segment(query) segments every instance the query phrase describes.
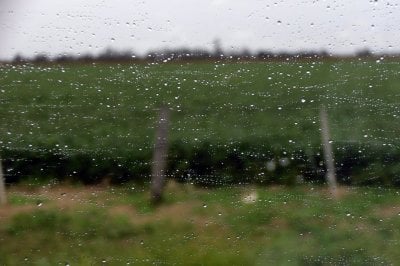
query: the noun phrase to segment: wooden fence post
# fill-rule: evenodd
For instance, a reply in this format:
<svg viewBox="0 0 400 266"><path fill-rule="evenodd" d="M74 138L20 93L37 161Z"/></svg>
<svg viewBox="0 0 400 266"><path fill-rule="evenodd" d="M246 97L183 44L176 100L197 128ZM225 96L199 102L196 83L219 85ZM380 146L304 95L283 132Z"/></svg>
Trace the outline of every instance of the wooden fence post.
<svg viewBox="0 0 400 266"><path fill-rule="evenodd" d="M166 107L161 107L159 111L159 115L158 124L156 132L156 136L153 157L152 173L151 186L151 200L153 204L159 204L162 200L162 195L164 187L165 181L165 176L167 161L168 142L167 139L168 135L169 115L169 109Z"/></svg>
<svg viewBox="0 0 400 266"><path fill-rule="evenodd" d="M3 173L1 158L0 156L0 205L5 205L7 203L6 190L5 183L5 179Z"/></svg>
<svg viewBox="0 0 400 266"><path fill-rule="evenodd" d="M321 135L323 146L323 150L327 171L326 175L326 179L332 194L336 197L337 195L337 185L335 169L334 162L334 158L330 136L328 118L327 112L324 106L321 106L320 112L321 128Z"/></svg>

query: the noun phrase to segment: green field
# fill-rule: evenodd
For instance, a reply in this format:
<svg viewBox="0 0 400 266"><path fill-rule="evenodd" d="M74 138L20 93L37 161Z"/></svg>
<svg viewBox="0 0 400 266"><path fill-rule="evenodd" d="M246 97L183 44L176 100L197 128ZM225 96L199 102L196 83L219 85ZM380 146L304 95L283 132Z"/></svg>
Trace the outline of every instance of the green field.
<svg viewBox="0 0 400 266"><path fill-rule="evenodd" d="M109 176L115 182L146 178L149 173L157 112L159 105L165 105L171 108L169 175L179 180L210 184L220 184L244 182L271 183L293 183L296 178L314 181L323 180L318 112L322 104L327 107L339 176L342 182L357 184L383 184L396 185L400 183L399 121L400 63L396 61L355 60L264 62L204 62L130 64L1 65L0 71L0 147L9 183L24 178L49 177L68 178L93 182ZM267 161L275 161L277 168L271 172L266 167ZM290 163L284 167L279 164L282 160Z"/></svg>
<svg viewBox="0 0 400 266"><path fill-rule="evenodd" d="M16 186L9 191L10 206L0 207L0 265L7 265L222 265L396 265L400 259L399 241L400 237L400 195L397 189L341 187L339 200L332 200L324 189L311 186L292 188L278 186L270 187L242 187L236 186L204 190L188 185L169 184L166 191L166 203L155 210L148 204L148 188L130 184L123 187L86 187L54 186L32 187Z"/></svg>

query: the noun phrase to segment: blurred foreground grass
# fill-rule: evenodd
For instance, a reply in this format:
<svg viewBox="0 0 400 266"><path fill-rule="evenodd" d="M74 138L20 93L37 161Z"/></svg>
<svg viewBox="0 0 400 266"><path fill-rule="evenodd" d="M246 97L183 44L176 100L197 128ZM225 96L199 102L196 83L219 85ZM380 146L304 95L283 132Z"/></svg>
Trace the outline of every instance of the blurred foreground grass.
<svg viewBox="0 0 400 266"><path fill-rule="evenodd" d="M324 188L307 186L293 188L283 187L227 187L209 190L171 183L167 186L165 204L155 209L149 205L147 188L134 185L119 187L100 187L42 186L37 188L18 186L11 189L9 194L10 206L0 207L0 265L124 265L128 264L153 265L323 265L331 264L358 265L396 264L400 259L400 193L398 189L368 188L340 188L340 200L333 200Z"/></svg>

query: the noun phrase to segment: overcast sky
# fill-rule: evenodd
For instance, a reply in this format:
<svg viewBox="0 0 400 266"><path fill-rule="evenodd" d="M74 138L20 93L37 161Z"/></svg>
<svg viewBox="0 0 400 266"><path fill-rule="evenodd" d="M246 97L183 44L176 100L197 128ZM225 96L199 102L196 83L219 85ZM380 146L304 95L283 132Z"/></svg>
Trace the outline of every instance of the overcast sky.
<svg viewBox="0 0 400 266"><path fill-rule="evenodd" d="M0 0L0 59L11 59L17 52L27 57L44 52L50 55L57 55L65 52L73 54L89 52L94 54L108 47L119 49L130 49L138 53L143 53L152 49L182 47L213 49L213 40L219 38L224 49L240 50L247 47L251 50L263 49L277 51L292 51L308 49L324 49L334 53L350 53L356 50L367 47L376 52L391 52L400 51L400 8L397 0L338 0L334 1L314 0L287 0L283 1L253 0L105 0Z"/></svg>

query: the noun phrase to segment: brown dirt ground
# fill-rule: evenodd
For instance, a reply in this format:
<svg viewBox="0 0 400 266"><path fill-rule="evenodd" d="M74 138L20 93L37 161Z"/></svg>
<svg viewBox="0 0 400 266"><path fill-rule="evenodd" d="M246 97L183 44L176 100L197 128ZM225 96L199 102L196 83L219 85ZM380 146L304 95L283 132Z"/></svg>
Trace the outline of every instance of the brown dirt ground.
<svg viewBox="0 0 400 266"><path fill-rule="evenodd" d="M165 220L174 223L178 223L184 221L190 221L194 217L193 210L196 207L200 207L202 203L195 201L190 201L168 205L163 205L157 208L153 211L149 213L143 214L137 211L133 205L117 205L107 206L106 202L113 199L113 195L110 192L110 188L105 186L80 187L64 186L57 186L53 187L45 187L33 189L32 188L16 187L9 189L8 194L22 196L30 198L41 198L45 201L41 204L32 203L24 205L12 205L0 206L0 223L4 222L19 213L26 212L31 212L39 209L57 209L61 211L70 210L93 206L99 207L105 207L107 212L112 215L120 215L127 216L132 223L137 224L144 224L152 221ZM195 220L207 223L207 221L203 221L199 215Z"/></svg>

